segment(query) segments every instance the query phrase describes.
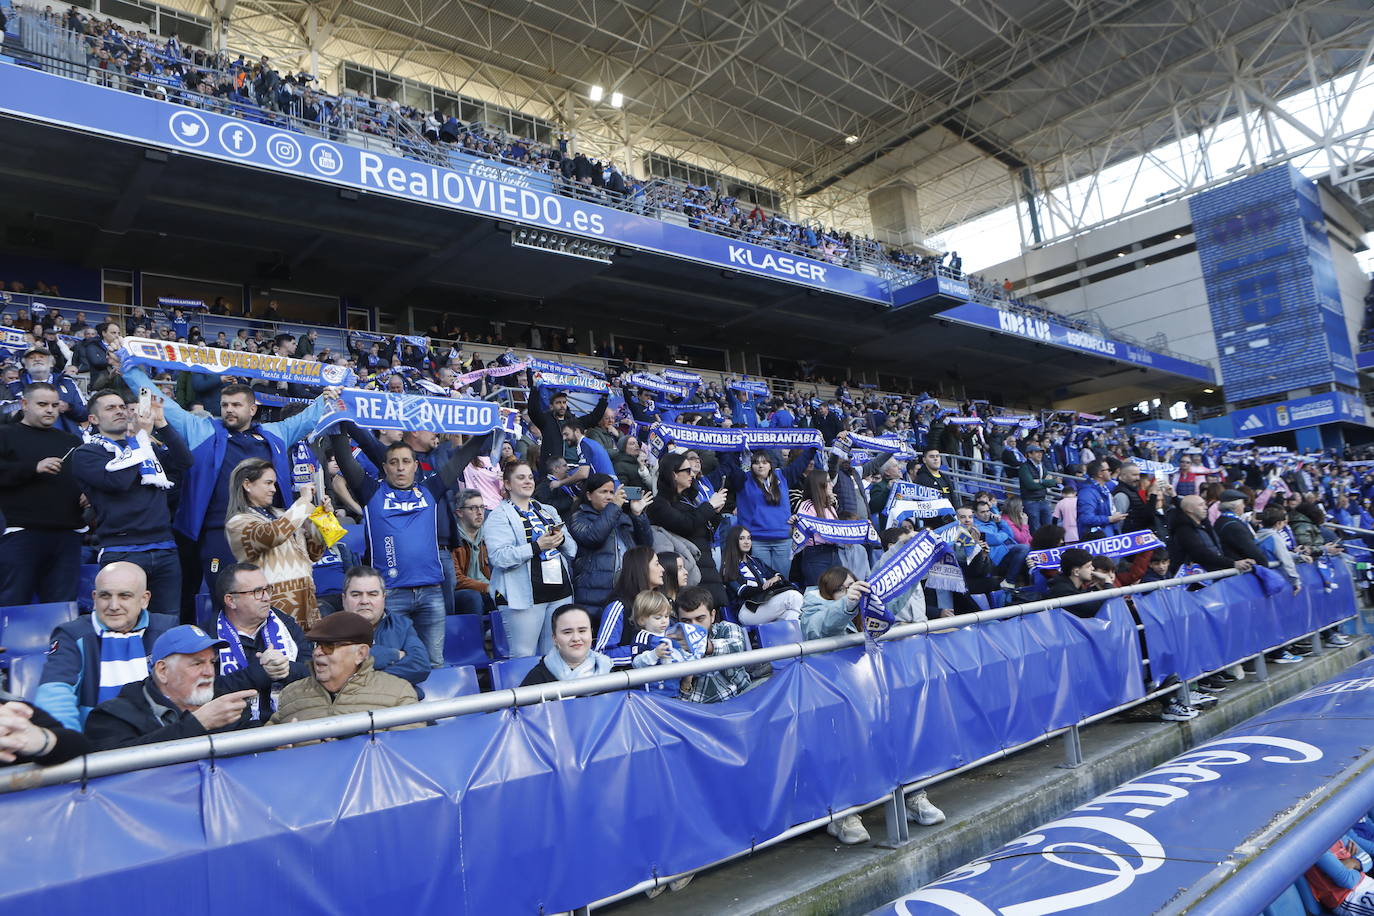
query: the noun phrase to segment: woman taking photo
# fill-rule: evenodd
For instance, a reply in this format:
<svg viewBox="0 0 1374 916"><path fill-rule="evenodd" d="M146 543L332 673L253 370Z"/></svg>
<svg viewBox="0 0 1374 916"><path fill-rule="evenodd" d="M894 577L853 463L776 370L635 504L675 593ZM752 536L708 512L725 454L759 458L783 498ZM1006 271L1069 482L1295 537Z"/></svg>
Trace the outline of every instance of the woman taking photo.
<svg viewBox="0 0 1374 916"><path fill-rule="evenodd" d="M732 462L726 478L728 489L736 494L736 515L740 524L749 530L753 538L753 556L774 570L785 572L791 565L790 510L788 493L791 488L800 486L815 450L808 448L798 450L795 458L782 470L776 469L772 453L765 451L756 451L750 456L748 470L741 466L737 454L728 455L725 462ZM722 569L728 572L729 566L722 561Z"/></svg>
<svg viewBox="0 0 1374 916"><path fill-rule="evenodd" d="M699 503L699 492L694 480L694 467L684 453L669 453L660 460L657 496L648 511L651 522L692 543L699 551L697 563L700 574L700 585L710 591L718 606L723 606L728 600L720 576L713 562L711 535L720 522L720 514L729 493L723 488Z"/></svg>
<svg viewBox="0 0 1374 916"><path fill-rule="evenodd" d="M576 555L576 542L565 535L562 518L556 510L533 499L536 475L527 462L517 461L505 466L503 480L507 496L487 517L482 528L491 567L491 588L508 600L502 615L512 658L547 653L551 646L551 617L555 609L571 601L573 592L571 559Z"/></svg>
<svg viewBox="0 0 1374 916"><path fill-rule="evenodd" d="M293 616L306 630L320 619L313 576L313 563L323 555L325 546L319 529L308 519L314 508L314 484L303 485L297 500L285 511L272 506L278 480L272 463L264 459L246 459L238 464L231 474L224 532L237 561L253 563L261 567L273 591L272 606L281 612ZM333 511L327 496L323 502L327 511Z"/></svg>
<svg viewBox="0 0 1374 916"><path fill-rule="evenodd" d="M605 474L594 474L586 479L585 494L568 521L569 532L577 544L577 554L574 560L574 593L576 601L589 607L600 607L609 602L625 551L637 546L652 546L652 530L644 511L653 499L651 493L636 501L626 501L623 487L618 487L614 478Z"/></svg>
<svg viewBox="0 0 1374 916"><path fill-rule="evenodd" d="M781 619L799 620L803 596L777 569L752 554L756 544L748 527L736 525L727 532L722 553L722 579L735 595L734 604L740 625L753 626Z"/></svg>

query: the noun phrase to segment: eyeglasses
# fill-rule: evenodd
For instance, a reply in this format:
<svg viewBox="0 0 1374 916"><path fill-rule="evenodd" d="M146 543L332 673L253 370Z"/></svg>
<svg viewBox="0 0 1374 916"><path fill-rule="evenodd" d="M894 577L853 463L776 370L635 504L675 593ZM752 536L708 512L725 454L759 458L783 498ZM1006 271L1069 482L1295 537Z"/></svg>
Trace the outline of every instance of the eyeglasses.
<svg viewBox="0 0 1374 916"><path fill-rule="evenodd" d="M272 596L272 590L270 586L263 586L248 590L229 591L227 594L238 595L250 595L259 600L269 600Z"/></svg>
<svg viewBox="0 0 1374 916"><path fill-rule="evenodd" d="M676 474L688 474L692 473L692 469L685 467L683 467L674 472Z"/></svg>
<svg viewBox="0 0 1374 916"><path fill-rule="evenodd" d="M360 645L360 643L346 643L340 642L338 643L315 643L315 647L323 654L327 656L332 656L337 649L347 646Z"/></svg>
<svg viewBox="0 0 1374 916"><path fill-rule="evenodd" d="M484 504L476 504L474 505L465 506L459 507L464 511L481 511L485 508Z"/></svg>

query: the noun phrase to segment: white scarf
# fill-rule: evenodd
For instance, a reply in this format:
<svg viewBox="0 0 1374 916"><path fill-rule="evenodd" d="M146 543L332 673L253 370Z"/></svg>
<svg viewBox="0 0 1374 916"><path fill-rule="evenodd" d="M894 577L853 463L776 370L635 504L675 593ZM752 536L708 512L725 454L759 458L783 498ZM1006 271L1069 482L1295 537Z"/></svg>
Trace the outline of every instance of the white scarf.
<svg viewBox="0 0 1374 916"><path fill-rule="evenodd" d="M134 439L132 448L128 439L118 442L103 435L93 435L90 440L100 445L114 456L106 463L105 470L112 472L122 470L135 465L140 466L140 484L165 489L171 489L173 484L167 477L163 468L157 458L147 431L140 430Z"/></svg>
<svg viewBox="0 0 1374 916"><path fill-rule="evenodd" d="M571 667L556 647L544 656L544 664L553 676L560 681L578 679L608 674L612 672L612 663L609 657L599 652L590 651L584 661L575 668Z"/></svg>

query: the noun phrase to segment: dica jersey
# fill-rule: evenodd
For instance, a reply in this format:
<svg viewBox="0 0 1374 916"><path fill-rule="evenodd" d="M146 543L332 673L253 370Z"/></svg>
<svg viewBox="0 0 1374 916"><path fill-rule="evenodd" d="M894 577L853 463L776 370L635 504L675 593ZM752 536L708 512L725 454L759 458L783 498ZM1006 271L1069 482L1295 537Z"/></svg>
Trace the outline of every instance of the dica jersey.
<svg viewBox="0 0 1374 916"><path fill-rule="evenodd" d="M386 588L414 587L440 585L444 580L438 554L437 496L424 484L405 490L393 488L383 482L364 504L364 519L368 551L371 564L380 571Z"/></svg>

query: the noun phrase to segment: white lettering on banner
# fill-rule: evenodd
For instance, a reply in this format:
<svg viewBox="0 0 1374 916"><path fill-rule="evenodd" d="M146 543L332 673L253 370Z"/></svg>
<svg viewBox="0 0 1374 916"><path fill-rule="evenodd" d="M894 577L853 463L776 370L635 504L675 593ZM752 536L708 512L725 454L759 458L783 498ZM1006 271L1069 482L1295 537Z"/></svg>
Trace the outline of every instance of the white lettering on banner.
<svg viewBox="0 0 1374 916"><path fill-rule="evenodd" d="M1035 319L1015 313L997 309L999 325L1001 330L1021 336L1044 341L1051 341L1053 336L1049 322L1039 319Z"/></svg>
<svg viewBox="0 0 1374 916"><path fill-rule="evenodd" d="M1281 737L1255 735L1218 739L1204 744L1076 808L1069 817L1050 822L895 902L897 914L929 916L932 905L956 916L1044 916L1072 911L1116 897L1129 889L1137 878L1167 865L1170 853L1158 839L1137 823L1192 794L1189 787L1222 779L1219 768L1250 764L1254 758L1236 747L1255 745L1279 751L1257 759L1270 764L1312 764L1324 758L1321 749L1309 743ZM1052 865L1103 877L1096 885L1035 899L1003 904L995 910L983 902L958 890L958 883L990 873L1007 861L1022 861L1031 854ZM1084 841L1089 833L1117 841L1112 848ZM1119 818L1100 814L1113 806L1127 806ZM1052 843L1049 836L1064 830L1073 831L1067 839ZM1015 886L1007 880L1002 887Z"/></svg>
<svg viewBox="0 0 1374 916"><path fill-rule="evenodd" d="M516 183L488 175L494 167L470 168L465 175L438 167L418 168L386 167L382 158L375 153L360 151L358 155L358 183L364 186L432 201L476 208L512 219L546 223L576 231L601 235L606 232L603 215L576 209L565 216L562 199L549 193L516 186Z"/></svg>
<svg viewBox="0 0 1374 916"><path fill-rule="evenodd" d="M749 266L757 270L764 270L779 274L824 282L826 269L821 265L786 256L764 252L760 253L741 246L731 245L727 247L729 260L733 263Z"/></svg>
<svg viewBox="0 0 1374 916"><path fill-rule="evenodd" d="M1071 345L1113 356L1117 355L1117 347L1115 342L1109 341L1088 333L1069 330L1067 334L1067 342Z"/></svg>

